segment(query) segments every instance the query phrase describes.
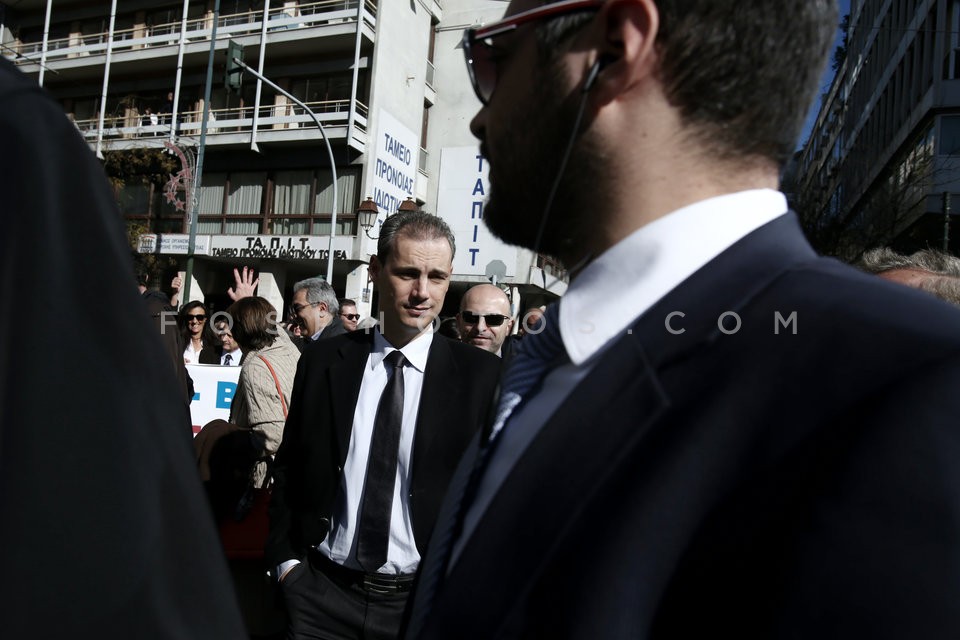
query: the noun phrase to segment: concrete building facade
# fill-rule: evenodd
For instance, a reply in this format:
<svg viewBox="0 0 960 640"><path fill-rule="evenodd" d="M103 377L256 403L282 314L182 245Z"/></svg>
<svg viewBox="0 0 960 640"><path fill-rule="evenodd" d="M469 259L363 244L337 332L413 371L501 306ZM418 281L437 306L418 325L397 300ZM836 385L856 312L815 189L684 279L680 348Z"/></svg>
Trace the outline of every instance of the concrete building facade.
<svg viewBox="0 0 960 640"><path fill-rule="evenodd" d="M375 292L368 280L368 257L375 252L379 224L366 231L358 222L357 207L369 196L378 206L380 222L408 199L449 221L457 236L454 283L444 315L454 314L459 294L473 283L493 281L508 290L516 309L544 302L565 290L565 272L553 261L499 243L481 224L488 174L467 124L479 105L470 88L459 43L464 28L500 18L506 3L488 0L122 0L23 0L7 4L0 0L0 52L53 94L112 175L120 209L141 253L152 253L186 266L193 209L197 212L190 297L223 309L234 266L251 266L260 273L260 293L281 310L296 280L332 272L331 282L339 295L357 300L362 316L374 314ZM228 47L241 46L244 62L315 111L324 136L306 111L268 84L244 72L240 88L225 87ZM213 63L209 105L204 102L212 41Z"/></svg>
<svg viewBox="0 0 960 640"><path fill-rule="evenodd" d="M960 247L960 232L952 213L960 203L960 91L960 0L852 0L846 48L829 91L824 95L817 121L798 161L796 191L807 228L820 248L852 259L868 247L887 244L906 252L928 246L955 251Z"/></svg>

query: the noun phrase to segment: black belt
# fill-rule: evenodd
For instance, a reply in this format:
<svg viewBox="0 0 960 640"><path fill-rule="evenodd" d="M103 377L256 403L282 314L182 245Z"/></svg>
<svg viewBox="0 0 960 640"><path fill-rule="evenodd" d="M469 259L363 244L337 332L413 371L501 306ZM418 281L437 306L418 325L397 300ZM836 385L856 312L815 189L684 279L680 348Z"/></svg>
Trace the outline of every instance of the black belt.
<svg viewBox="0 0 960 640"><path fill-rule="evenodd" d="M356 586L369 593L380 594L392 594L409 592L414 582L415 574L384 574L378 573L370 574L343 566L331 560L317 550L312 550L309 554L309 560L314 567L322 571L332 580L346 587Z"/></svg>

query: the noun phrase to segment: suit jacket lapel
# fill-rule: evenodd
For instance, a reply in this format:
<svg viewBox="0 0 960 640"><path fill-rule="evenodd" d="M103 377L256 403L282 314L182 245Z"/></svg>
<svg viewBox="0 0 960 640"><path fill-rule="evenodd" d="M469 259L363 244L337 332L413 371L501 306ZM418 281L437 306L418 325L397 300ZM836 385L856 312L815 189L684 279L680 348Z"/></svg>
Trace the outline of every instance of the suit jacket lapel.
<svg viewBox="0 0 960 640"><path fill-rule="evenodd" d="M369 332L368 336L362 336L358 339L347 342L338 350L341 360L332 365L328 371L333 421L339 461L346 460L350 440L354 415L365 367L373 341L373 334Z"/></svg>
<svg viewBox="0 0 960 640"><path fill-rule="evenodd" d="M721 334L716 322L723 313L735 313L786 271L816 257L803 238L793 216L786 216L761 227L706 265L636 321L618 341L605 350L591 372L546 423L505 480L453 566L435 610L455 618L459 613L458 603L468 602L494 613L481 622L473 616L471 622L491 627L472 628L469 637L493 637L505 619L495 614L510 612L550 557L550 542L557 540L595 494L627 458L636 459L638 447L650 446L661 416L669 409L671 400L658 379L658 371L672 363L682 367L685 357ZM478 594L471 576L487 574L484 564L497 557L498 588ZM683 333L668 333L664 320L672 312L680 312L673 326ZM690 367L690 375L696 375L695 367ZM523 527L508 524L522 521Z"/></svg>
<svg viewBox="0 0 960 640"><path fill-rule="evenodd" d="M499 569L497 588L483 593L482 609L497 612L510 611L514 602L522 601L522 591L537 574L545 557L544 548L557 538L587 499L617 466L617 460L628 451L632 442L641 438L666 408L668 403L637 337L623 339L598 365L594 373L561 405L548 426L541 430L503 484L463 549L446 582L438 610L456 615L458 602L475 602L478 595L471 576L485 574L484 565L494 558ZM473 617L470 624L489 624L489 628L471 629L469 637L496 637L498 625L505 621L492 614L482 622ZM624 405L623 398L630 398L630 404Z"/></svg>
<svg viewBox="0 0 960 640"><path fill-rule="evenodd" d="M432 446L444 424L451 419L450 414L456 408L442 399L454 397L458 379L457 370L458 366L451 353L449 345L444 339L434 336L429 352L424 377L417 419L417 424L414 439L412 476L415 482L422 477L424 463L430 459Z"/></svg>

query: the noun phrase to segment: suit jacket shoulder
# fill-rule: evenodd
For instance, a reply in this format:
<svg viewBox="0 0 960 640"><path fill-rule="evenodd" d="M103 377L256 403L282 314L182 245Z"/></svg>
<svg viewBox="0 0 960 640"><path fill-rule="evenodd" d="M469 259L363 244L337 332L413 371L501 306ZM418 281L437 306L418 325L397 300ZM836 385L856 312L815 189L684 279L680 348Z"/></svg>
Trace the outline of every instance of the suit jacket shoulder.
<svg viewBox="0 0 960 640"><path fill-rule="evenodd" d="M960 483L960 442L955 423L960 410L960 312L926 294L889 284L813 253L794 221L786 217L759 228L698 271L642 316L597 358L589 372L552 416L506 478L449 573L423 638L612 637L687 638L730 632L743 637L940 637L959 627L960 508L954 496Z"/></svg>
<svg viewBox="0 0 960 640"><path fill-rule="evenodd" d="M222 354L222 347L210 345L212 346L207 346L202 349L199 355L199 363L201 364L220 365Z"/></svg>

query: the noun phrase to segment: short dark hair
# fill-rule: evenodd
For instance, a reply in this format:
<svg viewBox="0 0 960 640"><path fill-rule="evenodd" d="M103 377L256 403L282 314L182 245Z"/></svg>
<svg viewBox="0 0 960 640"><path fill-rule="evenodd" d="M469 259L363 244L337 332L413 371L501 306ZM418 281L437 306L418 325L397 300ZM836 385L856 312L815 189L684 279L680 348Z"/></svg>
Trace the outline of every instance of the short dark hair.
<svg viewBox="0 0 960 640"><path fill-rule="evenodd" d="M352 306L357 307L356 302L352 299L347 298L343 298L339 300L339 304L341 308L344 306Z"/></svg>
<svg viewBox="0 0 960 640"><path fill-rule="evenodd" d="M261 297L246 297L236 301L225 311L233 321L232 334L234 339L243 352L259 350L272 344L277 337L278 331L276 324L277 318L277 312L269 301Z"/></svg>
<svg viewBox="0 0 960 640"><path fill-rule="evenodd" d="M381 226L377 249L377 258L380 264L385 264L394 248L397 237L402 236L420 240L435 239L447 239L451 249L451 258L456 254L455 238L451 229L442 218L422 211L412 211L410 212L400 212L386 218Z"/></svg>
<svg viewBox="0 0 960 640"><path fill-rule="evenodd" d="M660 19L656 43L662 62L658 72L669 102L677 108L684 123L690 127L690 137L706 144L718 158L735 159L767 158L782 166L791 158L808 111L819 88L820 79L838 28L837 0L806 0L795 2L776 2L769 0L656 0ZM548 60L556 56L555 47L596 14L581 13L549 21L537 28L541 56Z"/></svg>

